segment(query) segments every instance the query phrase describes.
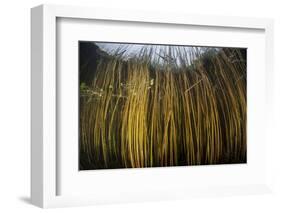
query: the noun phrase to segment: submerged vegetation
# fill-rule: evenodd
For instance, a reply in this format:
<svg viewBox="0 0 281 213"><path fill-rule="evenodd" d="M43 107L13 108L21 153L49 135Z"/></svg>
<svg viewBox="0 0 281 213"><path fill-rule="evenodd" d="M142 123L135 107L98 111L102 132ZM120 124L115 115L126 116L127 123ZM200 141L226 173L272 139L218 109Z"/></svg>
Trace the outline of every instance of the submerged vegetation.
<svg viewBox="0 0 281 213"><path fill-rule="evenodd" d="M80 68L80 99L79 122L80 134L79 138L80 154L80 169L133 168L169 166L246 163L246 49L232 48L203 48L175 46L165 46L165 49L155 50L159 46L148 45L136 54L128 54L121 48L109 53L102 50L95 44L91 42L80 42L79 46Z"/></svg>

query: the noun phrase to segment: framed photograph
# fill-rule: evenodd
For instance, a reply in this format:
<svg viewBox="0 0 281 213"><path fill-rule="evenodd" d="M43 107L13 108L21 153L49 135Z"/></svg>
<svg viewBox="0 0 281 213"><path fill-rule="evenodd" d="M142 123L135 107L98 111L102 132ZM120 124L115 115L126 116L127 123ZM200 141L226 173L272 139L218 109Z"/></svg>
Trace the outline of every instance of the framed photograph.
<svg viewBox="0 0 281 213"><path fill-rule="evenodd" d="M32 96L31 199L33 204L42 207L51 207L154 200L181 199L191 197L235 195L263 193L271 191L270 135L268 131L271 127L271 97L273 72L273 22L269 19L206 16L140 11L119 11L108 9L44 5L31 9L32 73Z"/></svg>

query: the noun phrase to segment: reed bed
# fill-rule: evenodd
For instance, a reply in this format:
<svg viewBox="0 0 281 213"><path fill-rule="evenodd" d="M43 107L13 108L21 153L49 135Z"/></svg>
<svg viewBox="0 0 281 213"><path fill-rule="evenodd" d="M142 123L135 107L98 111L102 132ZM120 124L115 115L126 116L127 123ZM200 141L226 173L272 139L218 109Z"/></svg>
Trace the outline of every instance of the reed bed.
<svg viewBox="0 0 281 213"><path fill-rule="evenodd" d="M92 78L86 84L80 80L80 108L79 112L80 132L79 140L80 148L80 169L144 168L149 167L198 165L240 163L245 163L247 150L246 141L246 61L245 50L232 48L209 49L203 52L194 47L187 52L176 46L169 46L165 52L155 54L153 48L145 48L136 55L129 57L125 56L124 52L120 54L120 50L105 57L100 57L97 61L96 66L89 72L93 72Z"/></svg>

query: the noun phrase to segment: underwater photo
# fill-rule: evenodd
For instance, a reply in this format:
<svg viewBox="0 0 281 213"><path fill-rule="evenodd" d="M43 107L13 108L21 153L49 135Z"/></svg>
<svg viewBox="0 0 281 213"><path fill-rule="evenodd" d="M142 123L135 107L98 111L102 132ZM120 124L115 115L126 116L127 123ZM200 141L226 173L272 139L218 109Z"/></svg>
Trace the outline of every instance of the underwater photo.
<svg viewBox="0 0 281 213"><path fill-rule="evenodd" d="M135 168L178 166L185 166L247 163L247 48L194 46L180 45L149 44L84 41L79 41L79 83L79 170Z"/></svg>

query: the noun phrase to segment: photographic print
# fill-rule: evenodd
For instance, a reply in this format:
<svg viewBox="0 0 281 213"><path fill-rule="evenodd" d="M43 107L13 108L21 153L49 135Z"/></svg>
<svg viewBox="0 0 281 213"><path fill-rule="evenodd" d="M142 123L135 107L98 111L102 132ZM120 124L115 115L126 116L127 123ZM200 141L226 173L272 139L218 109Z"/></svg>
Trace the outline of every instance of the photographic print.
<svg viewBox="0 0 281 213"><path fill-rule="evenodd" d="M79 170L134 168L203 165L247 163L247 133L246 129L247 107L247 48L241 48L192 46L180 45L145 44L85 41L79 41Z"/></svg>

